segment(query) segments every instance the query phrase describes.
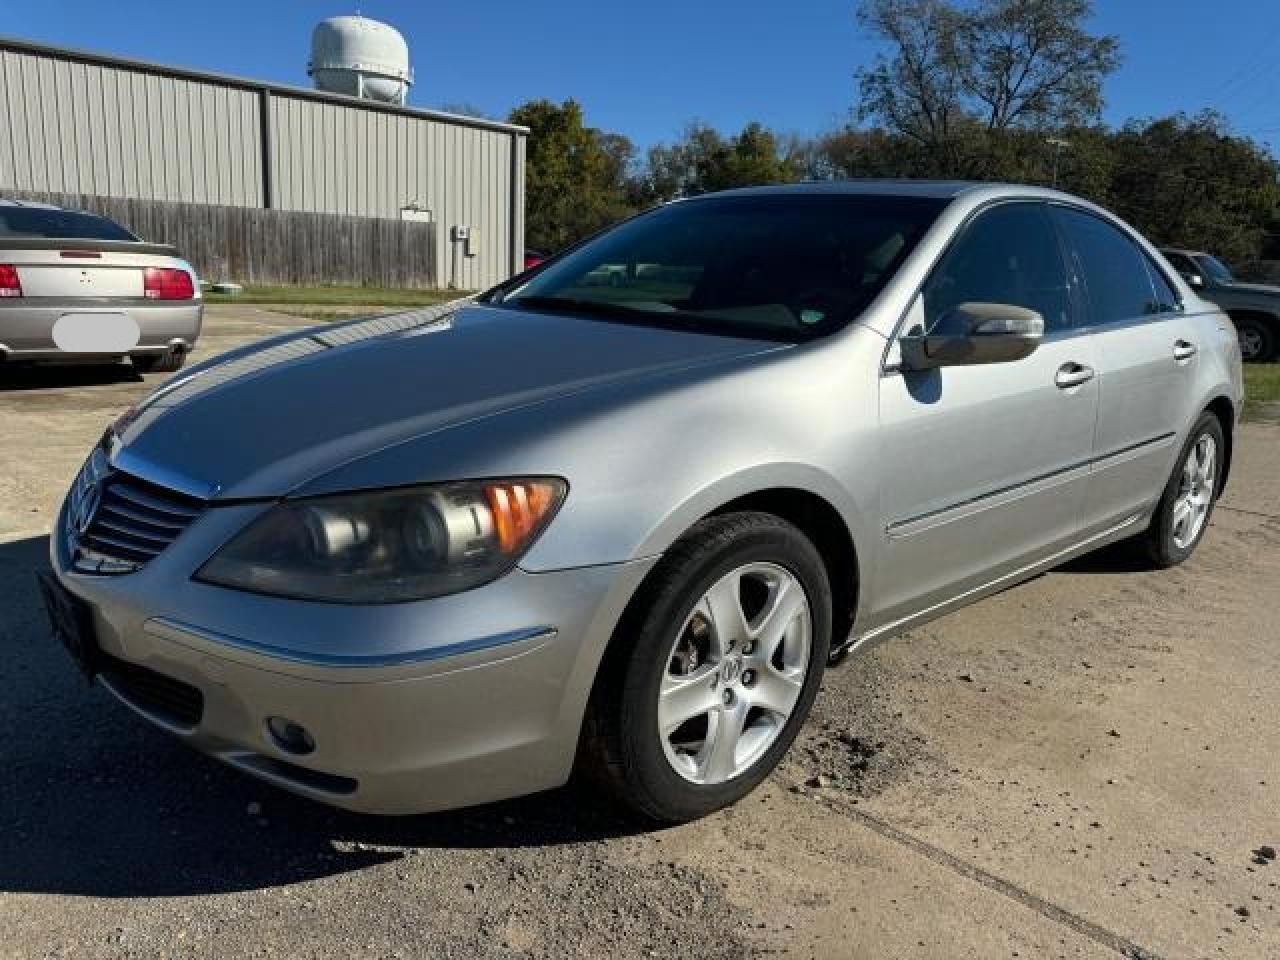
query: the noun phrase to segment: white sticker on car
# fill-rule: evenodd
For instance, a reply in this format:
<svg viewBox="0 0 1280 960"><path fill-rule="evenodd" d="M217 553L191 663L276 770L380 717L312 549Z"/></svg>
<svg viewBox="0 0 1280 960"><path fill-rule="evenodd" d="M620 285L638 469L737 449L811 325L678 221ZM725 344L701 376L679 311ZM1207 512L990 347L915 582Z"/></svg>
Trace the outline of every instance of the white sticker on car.
<svg viewBox="0 0 1280 960"><path fill-rule="evenodd" d="M64 352L82 354L119 354L127 352L137 346L140 338L140 331L136 321L124 313L112 312L81 312L63 314L56 322L52 331L55 344Z"/></svg>

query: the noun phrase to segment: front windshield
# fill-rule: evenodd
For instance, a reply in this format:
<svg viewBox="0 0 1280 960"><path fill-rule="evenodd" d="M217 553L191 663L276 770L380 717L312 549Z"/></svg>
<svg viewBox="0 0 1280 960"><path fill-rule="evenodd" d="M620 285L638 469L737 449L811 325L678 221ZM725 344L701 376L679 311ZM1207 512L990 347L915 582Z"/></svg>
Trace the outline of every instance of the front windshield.
<svg viewBox="0 0 1280 960"><path fill-rule="evenodd" d="M1203 272L1209 276L1214 282L1222 284L1230 284L1235 282L1235 278L1227 266L1213 256L1205 254L1197 257L1199 263Z"/></svg>
<svg viewBox="0 0 1280 960"><path fill-rule="evenodd" d="M847 324L872 301L948 201L931 198L819 194L777 194L697 199L672 203L614 228L557 261L502 298L502 303L574 313L586 316L741 335L796 340L824 335Z"/></svg>

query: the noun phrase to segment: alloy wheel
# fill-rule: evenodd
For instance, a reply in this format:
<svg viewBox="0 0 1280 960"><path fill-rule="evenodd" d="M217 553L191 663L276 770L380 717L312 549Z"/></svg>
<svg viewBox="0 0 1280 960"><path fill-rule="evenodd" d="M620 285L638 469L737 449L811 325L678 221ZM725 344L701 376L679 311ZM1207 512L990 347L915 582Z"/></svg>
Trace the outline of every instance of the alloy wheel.
<svg viewBox="0 0 1280 960"><path fill-rule="evenodd" d="M1181 550L1185 550L1195 543L1205 524L1213 499L1216 475L1217 444L1213 436L1204 434L1193 444L1183 466L1178 494L1171 515L1172 536L1175 546Z"/></svg>
<svg viewBox="0 0 1280 960"><path fill-rule="evenodd" d="M777 564L755 562L736 568L716 582L693 607L673 643L658 694L658 730L668 762L681 777L698 784L719 784L742 774L764 755L782 732L798 702L810 668L813 630L809 601L798 578Z"/></svg>

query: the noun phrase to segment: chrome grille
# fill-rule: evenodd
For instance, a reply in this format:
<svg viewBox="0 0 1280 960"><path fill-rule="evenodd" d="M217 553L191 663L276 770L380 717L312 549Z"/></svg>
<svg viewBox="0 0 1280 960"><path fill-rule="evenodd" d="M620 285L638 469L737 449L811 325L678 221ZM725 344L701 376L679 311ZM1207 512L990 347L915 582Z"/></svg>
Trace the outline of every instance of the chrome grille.
<svg viewBox="0 0 1280 960"><path fill-rule="evenodd" d="M73 486L66 514L68 543L75 568L81 572L105 574L121 574L135 571L160 554L203 512L204 504L198 500L155 485L109 467L104 454L98 449L86 464Z"/></svg>

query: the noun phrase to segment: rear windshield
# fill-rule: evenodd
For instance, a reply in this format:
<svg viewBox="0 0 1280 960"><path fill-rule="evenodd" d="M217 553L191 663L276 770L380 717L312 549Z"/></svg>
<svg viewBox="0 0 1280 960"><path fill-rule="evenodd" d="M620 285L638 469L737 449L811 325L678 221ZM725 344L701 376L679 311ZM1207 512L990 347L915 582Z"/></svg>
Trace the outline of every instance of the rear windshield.
<svg viewBox="0 0 1280 960"><path fill-rule="evenodd" d="M878 294L948 201L930 198L816 194L778 194L700 199L673 203L625 223L585 243L504 296L503 304L579 314L591 318L790 340L807 339L832 332L853 320Z"/></svg>
<svg viewBox="0 0 1280 960"><path fill-rule="evenodd" d="M79 212L25 207L0 207L0 237L25 237L55 239L76 239L118 241L136 241L137 237L117 224L103 217Z"/></svg>

